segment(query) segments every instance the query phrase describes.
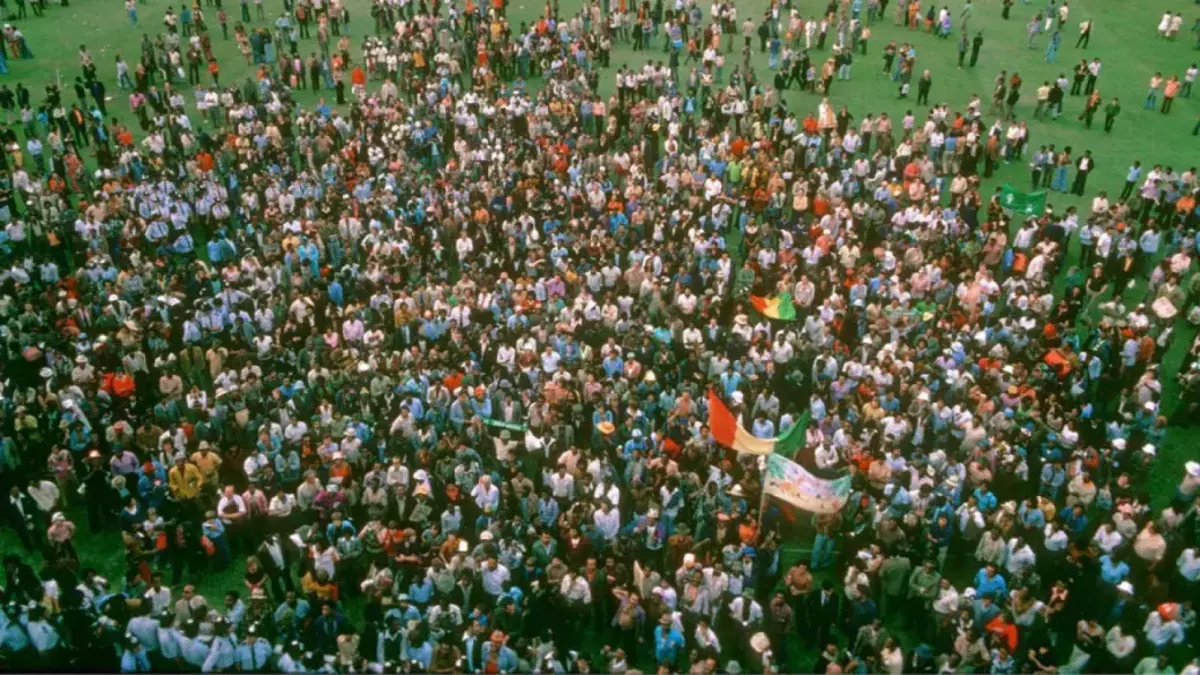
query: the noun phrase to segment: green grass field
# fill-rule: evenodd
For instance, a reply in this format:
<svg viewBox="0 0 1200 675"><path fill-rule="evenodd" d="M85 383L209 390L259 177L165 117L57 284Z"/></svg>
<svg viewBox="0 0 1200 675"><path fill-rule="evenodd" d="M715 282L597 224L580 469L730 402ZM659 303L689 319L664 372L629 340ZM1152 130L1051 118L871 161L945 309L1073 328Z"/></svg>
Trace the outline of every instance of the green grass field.
<svg viewBox="0 0 1200 675"><path fill-rule="evenodd" d="M1041 82L1069 71L1080 58L1100 56L1105 64L1098 84L1105 101L1117 95L1124 109L1112 134L1104 134L1100 121L1089 131L1076 118L1083 106L1082 97L1067 97L1065 115L1057 121L1029 120L1030 142L1035 146L1049 143L1092 151L1098 167L1089 182L1089 192L1119 193L1129 163L1172 165L1181 171L1195 164L1200 139L1190 134L1200 112L1200 98L1178 100L1170 115L1141 109L1151 74L1179 75L1200 56L1190 29L1200 10L1187 12L1181 37L1173 43L1159 39L1155 30L1162 11L1188 8L1181 3L1155 0L1134 3L1115 0L1072 0L1057 64L1043 63L1047 35L1038 38L1036 50L1026 47L1026 24L1045 3L1015 4L1010 21L1001 20L999 2L976 2L970 21L970 32L983 31L985 42L977 68L957 69L956 41L894 26L895 0L891 0L886 15L874 24L867 57L856 55L851 82L835 82L832 99L835 105L846 104L854 115L885 112L897 120L910 109L921 119L914 100L897 100L897 87L881 70L881 51L889 40L914 42L917 50L916 72L931 69L934 82L931 99L960 111L975 92L987 101L998 70L1019 71L1025 82L1017 116L1028 119L1034 107L1033 93ZM36 59L21 61L8 58L9 75L0 79L11 87L21 81L33 92L36 105L45 84L60 77L66 88L80 71L77 54L80 43L89 47L112 97L110 112L132 122L125 93L117 88L114 61L118 53L134 66L142 33L163 31L162 16L169 4L160 0L138 5L139 26L131 26L120 1L75 0L70 7L48 6L45 17L11 21L23 31ZM1179 429L1170 436L1154 474L1152 494L1159 500L1169 499L1185 458L1196 457L1200 435ZM77 539L84 564L94 566L112 580L120 579L124 566L116 534L89 538L82 512L74 515L82 530ZM204 7L224 82L240 81L250 73L232 39L222 40L215 19L216 7ZM1195 331L1180 329L1164 361L1164 384L1168 401L1175 399L1174 373ZM359 58L358 42L373 30L368 0L345 0L351 13L352 57ZM227 572L197 579L201 592L213 600L227 589L242 589L240 563ZM1024 190L1029 180L1025 164L1004 165L993 178L985 180L981 194L988 197L995 186L1007 181ZM660 36L650 52L634 53L628 44L617 45L611 66L640 65L646 57L665 60ZM533 0L512 4L508 15L514 26L534 18L543 5ZM816 108L817 97L789 91L785 100L801 115ZM1080 20L1096 20L1090 49L1074 49ZM749 16L757 19L768 4L763 0L738 2L738 22ZM1083 199L1054 194L1050 200L1058 212L1070 205L1087 211ZM281 0L267 0L266 19L251 22L256 27L273 22L282 8ZM761 82L771 82L766 55L755 52L754 64ZM0 550L6 553L20 549L10 532L0 530ZM826 3L809 0L798 5L803 15L817 15ZM238 3L226 0L231 30L240 13ZM560 10L567 16L579 9L580 0L563 0ZM318 94L306 91L296 94L302 105L315 104ZM740 34L736 52L727 57L727 74L740 59ZM611 71L600 75L601 89L611 94ZM304 55L316 50L315 40L304 40L301 47ZM957 19L963 0L951 0L950 11ZM789 542L790 550L807 547L808 541ZM1071 259L1076 259L1078 243L1072 241ZM814 59L819 63L829 52L818 52ZM332 101L332 91L319 93Z"/></svg>

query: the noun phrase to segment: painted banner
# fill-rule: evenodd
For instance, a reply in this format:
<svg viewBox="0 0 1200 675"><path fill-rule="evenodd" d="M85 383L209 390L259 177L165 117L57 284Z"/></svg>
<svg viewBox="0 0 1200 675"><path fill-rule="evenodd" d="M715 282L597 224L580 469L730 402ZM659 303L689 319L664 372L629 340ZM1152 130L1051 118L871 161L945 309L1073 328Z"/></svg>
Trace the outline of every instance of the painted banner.
<svg viewBox="0 0 1200 675"><path fill-rule="evenodd" d="M851 477L845 476L831 480L822 479L815 476L798 464L778 454L766 455L766 463L763 488L766 493L801 509L817 513L835 513L841 510L848 500L851 489Z"/></svg>

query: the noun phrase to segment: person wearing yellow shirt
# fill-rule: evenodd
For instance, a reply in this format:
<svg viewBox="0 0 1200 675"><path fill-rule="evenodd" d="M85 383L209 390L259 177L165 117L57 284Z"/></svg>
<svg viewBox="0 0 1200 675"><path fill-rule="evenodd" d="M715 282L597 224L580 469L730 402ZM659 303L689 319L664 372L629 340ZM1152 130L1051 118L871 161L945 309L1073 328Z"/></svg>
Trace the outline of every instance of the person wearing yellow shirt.
<svg viewBox="0 0 1200 675"><path fill-rule="evenodd" d="M188 461L182 452L175 456L175 465L168 471L168 485L171 493L181 505L195 505L205 481L203 475L196 465Z"/></svg>

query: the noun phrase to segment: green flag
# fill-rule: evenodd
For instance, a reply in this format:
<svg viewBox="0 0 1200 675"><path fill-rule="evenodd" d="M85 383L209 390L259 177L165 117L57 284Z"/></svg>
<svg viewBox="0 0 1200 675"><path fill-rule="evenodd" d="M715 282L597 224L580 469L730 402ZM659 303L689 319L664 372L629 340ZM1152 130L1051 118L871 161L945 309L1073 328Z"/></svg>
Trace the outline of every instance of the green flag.
<svg viewBox="0 0 1200 675"><path fill-rule="evenodd" d="M1033 192L1028 193L1019 191L1007 183L1002 186L1000 197L1000 205L1015 214L1021 214L1031 216L1040 216L1045 212L1047 193L1043 191Z"/></svg>

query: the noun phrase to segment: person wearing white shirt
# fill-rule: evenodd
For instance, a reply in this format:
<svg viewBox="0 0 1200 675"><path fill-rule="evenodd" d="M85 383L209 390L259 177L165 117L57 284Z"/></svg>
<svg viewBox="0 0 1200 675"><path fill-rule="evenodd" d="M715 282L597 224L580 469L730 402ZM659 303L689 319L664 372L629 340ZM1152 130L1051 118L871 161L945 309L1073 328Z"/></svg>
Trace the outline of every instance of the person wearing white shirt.
<svg viewBox="0 0 1200 675"><path fill-rule="evenodd" d="M511 576L508 568L498 562L496 558L491 557L483 567L480 572L481 585L485 593L494 598L498 598L504 591L504 585L507 583Z"/></svg>
<svg viewBox="0 0 1200 675"><path fill-rule="evenodd" d="M745 627L761 624L763 617L763 611L760 605L753 598L748 588L747 595L734 598L730 603L728 607L730 616L735 621Z"/></svg>
<svg viewBox="0 0 1200 675"><path fill-rule="evenodd" d="M596 480L596 487L594 488L593 495L595 499L602 500L606 499L614 508L620 505L620 491L618 487L607 480Z"/></svg>
<svg viewBox="0 0 1200 675"><path fill-rule="evenodd" d="M651 593L655 596L659 598L660 602L671 612L676 612L678 600L678 595L675 589L670 584L668 578L664 577L660 581L659 585L652 589Z"/></svg>
<svg viewBox="0 0 1200 675"><path fill-rule="evenodd" d="M252 454L243 461L243 469L248 480L253 480L257 479L259 472L266 467L270 466L271 462L266 453L259 447L256 452Z"/></svg>
<svg viewBox="0 0 1200 675"><path fill-rule="evenodd" d="M573 476L568 473L565 466L559 466L556 472L548 477L547 482L551 490L552 496L557 500L564 500L568 502L574 500L575 490L575 481Z"/></svg>
<svg viewBox="0 0 1200 675"><path fill-rule="evenodd" d="M1053 554L1061 553L1065 551L1069 542L1069 539L1066 533L1059 524L1055 522L1051 522L1046 525L1044 529L1045 542L1044 543L1046 552Z"/></svg>
<svg viewBox="0 0 1200 675"><path fill-rule="evenodd" d="M476 486L472 489L471 494L478 508L485 512L489 513L494 512L499 505L500 497L499 491L491 482L491 477L486 476L481 476Z"/></svg>
<svg viewBox="0 0 1200 675"><path fill-rule="evenodd" d="M721 650L719 638L706 621L698 621L696 627L694 636L697 648L702 650L707 647L719 654Z"/></svg>
<svg viewBox="0 0 1200 675"><path fill-rule="evenodd" d="M951 584L948 579L943 577L940 581L938 593L932 605L934 611L939 615L944 617L953 615L958 609L960 596L958 592Z"/></svg>
<svg viewBox="0 0 1200 675"><path fill-rule="evenodd" d="M142 596L150 602L150 612L151 616L157 617L169 610L172 602L171 589L161 585L161 574L155 573L152 577L152 583L150 588Z"/></svg>
<svg viewBox="0 0 1200 675"><path fill-rule="evenodd" d="M1186 638L1181 624L1173 618L1163 618L1163 610L1150 612L1143 627L1143 631L1148 641L1161 651L1171 644L1181 644Z"/></svg>
<svg viewBox="0 0 1200 675"><path fill-rule="evenodd" d="M1200 557L1198 557L1195 548L1189 548L1184 550L1177 560L1177 568L1181 576L1189 582L1194 583L1200 580Z"/></svg>
<svg viewBox="0 0 1200 675"><path fill-rule="evenodd" d="M590 604L592 600L590 585L587 578L573 572L568 572L563 578L560 584L560 591L572 606L581 604L586 605Z"/></svg>
<svg viewBox="0 0 1200 675"><path fill-rule="evenodd" d="M268 505L268 515L273 518L284 519L288 518L291 514L296 504L296 499L294 495L280 490L276 495L271 498Z"/></svg>
<svg viewBox="0 0 1200 675"><path fill-rule="evenodd" d="M836 448L832 446L820 445L814 453L814 459L817 467L823 470L830 470L836 468L839 462L839 457Z"/></svg>
<svg viewBox="0 0 1200 675"><path fill-rule="evenodd" d="M1124 538L1115 528L1115 524L1110 521L1103 524L1096 532L1092 540L1096 543L1100 550L1106 554L1110 554L1120 546L1124 542Z"/></svg>
<svg viewBox="0 0 1200 675"><path fill-rule="evenodd" d="M1036 563L1036 557L1031 547L1020 537L1014 537L1008 541L1006 546L1007 552L1007 557L1006 568L1009 573L1015 575L1019 575Z"/></svg>
<svg viewBox="0 0 1200 675"><path fill-rule="evenodd" d="M235 521L240 520L246 515L247 511L245 503L241 496L235 492L233 486L226 486L224 493L218 501L217 513L227 527Z"/></svg>
<svg viewBox="0 0 1200 675"><path fill-rule="evenodd" d="M60 497L60 491L55 483L46 479L31 482L27 490L28 494L34 501L43 514L49 514L54 511Z"/></svg>
<svg viewBox="0 0 1200 675"><path fill-rule="evenodd" d="M615 542L620 528L620 520L618 510L612 507L606 501L601 503L601 507L594 512L593 517L596 528L602 539L608 542Z"/></svg>

